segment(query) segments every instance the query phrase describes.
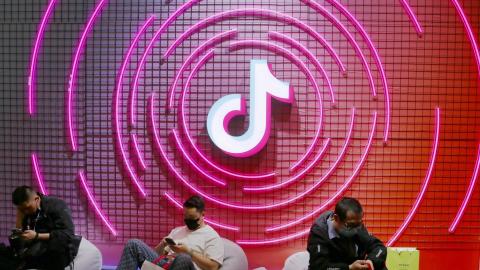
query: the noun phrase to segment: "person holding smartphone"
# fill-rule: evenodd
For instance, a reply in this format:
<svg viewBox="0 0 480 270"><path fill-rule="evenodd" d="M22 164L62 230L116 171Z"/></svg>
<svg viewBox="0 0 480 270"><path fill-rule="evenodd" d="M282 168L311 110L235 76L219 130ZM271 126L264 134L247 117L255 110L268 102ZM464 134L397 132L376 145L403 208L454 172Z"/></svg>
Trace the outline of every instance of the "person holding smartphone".
<svg viewBox="0 0 480 270"><path fill-rule="evenodd" d="M335 211L328 211L322 214L311 227L307 245L307 249L309 253L309 270L322 270L326 269L337 270L386 270L385 263L387 255L387 249L381 241L369 233L363 223L363 210L359 201L353 198L344 197L335 205Z"/></svg>
<svg viewBox="0 0 480 270"><path fill-rule="evenodd" d="M202 198L198 196L191 196L183 205L185 226L181 226L173 229L168 236L164 237L160 243L154 248L150 247L142 241L137 239L133 239L129 240L124 248L117 270L135 270L146 262L151 262L156 260L159 256L163 256L162 260L171 260L171 265L169 262L169 270L217 270L222 266L224 255L224 248L222 240L216 231L211 227L205 223L204 218L205 204Z"/></svg>
<svg viewBox="0 0 480 270"><path fill-rule="evenodd" d="M81 237L74 234L74 226L71 215L71 211L64 201L55 197L47 196L35 191L30 186L20 186L13 191L12 196L12 202L17 207L16 227L13 231L12 235L18 238L22 243L18 256L21 260L19 268L28 269L33 268L55 270L62 270L72 262L78 251L81 239Z"/></svg>

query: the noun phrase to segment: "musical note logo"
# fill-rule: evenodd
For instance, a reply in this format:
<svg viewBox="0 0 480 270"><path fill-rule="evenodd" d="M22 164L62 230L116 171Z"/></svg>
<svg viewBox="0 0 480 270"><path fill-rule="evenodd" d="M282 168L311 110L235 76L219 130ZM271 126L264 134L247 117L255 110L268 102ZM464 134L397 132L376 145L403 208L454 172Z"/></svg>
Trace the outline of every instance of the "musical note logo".
<svg viewBox="0 0 480 270"><path fill-rule="evenodd" d="M233 136L228 133L228 126L230 121L236 116L246 114L245 98L239 94L233 94L227 95L221 98L214 103L209 112L207 120L207 130L210 137L214 144L227 154L236 157L248 157L257 153L264 147L268 140L270 132L271 119L271 98L290 104L292 103L294 98L293 91L288 82L279 81L273 74L266 60L260 60L252 59L250 62L250 103L249 126L246 132L239 136Z"/></svg>

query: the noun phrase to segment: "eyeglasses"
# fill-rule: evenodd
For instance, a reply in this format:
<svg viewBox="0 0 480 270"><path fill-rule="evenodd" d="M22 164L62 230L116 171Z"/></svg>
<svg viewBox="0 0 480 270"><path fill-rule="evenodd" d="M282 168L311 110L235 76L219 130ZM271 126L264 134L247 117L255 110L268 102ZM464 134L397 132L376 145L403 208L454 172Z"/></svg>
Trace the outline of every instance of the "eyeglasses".
<svg viewBox="0 0 480 270"><path fill-rule="evenodd" d="M349 230L357 228L363 225L363 221L358 222L360 223L345 223L345 221L343 226L347 229Z"/></svg>

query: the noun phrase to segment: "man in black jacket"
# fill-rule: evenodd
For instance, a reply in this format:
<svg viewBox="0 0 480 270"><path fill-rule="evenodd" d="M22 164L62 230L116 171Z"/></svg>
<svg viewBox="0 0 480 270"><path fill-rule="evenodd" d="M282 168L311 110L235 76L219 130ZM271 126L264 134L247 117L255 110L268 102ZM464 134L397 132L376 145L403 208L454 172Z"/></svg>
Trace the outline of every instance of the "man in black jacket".
<svg viewBox="0 0 480 270"><path fill-rule="evenodd" d="M65 202L57 198L43 195L26 186L22 186L15 189L12 195L12 202L17 208L17 216L16 227L24 231L19 234L22 239L26 241L31 248L35 246L35 251L32 257L26 257L24 261L25 268L36 268L54 270L62 270L72 262L78 251L81 237L74 234L74 227L71 216L70 210Z"/></svg>
<svg viewBox="0 0 480 270"><path fill-rule="evenodd" d="M363 224L363 210L361 205L356 199L352 198L344 197L336 204L334 212L328 211L322 214L315 222L311 228L308 243L307 249L310 255L309 266L309 270L386 270L385 263L387 252L386 248L380 240L370 234Z"/></svg>

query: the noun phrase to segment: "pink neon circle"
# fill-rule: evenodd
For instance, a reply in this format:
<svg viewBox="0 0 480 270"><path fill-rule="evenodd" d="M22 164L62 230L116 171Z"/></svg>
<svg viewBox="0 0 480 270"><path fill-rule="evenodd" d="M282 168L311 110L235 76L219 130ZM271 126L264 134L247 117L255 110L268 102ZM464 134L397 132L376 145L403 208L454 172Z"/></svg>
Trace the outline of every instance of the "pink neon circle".
<svg viewBox="0 0 480 270"><path fill-rule="evenodd" d="M243 16L249 16L265 18L281 22L286 24L295 26L308 34L325 47L340 67L341 72L345 72L346 70L338 55L330 44L312 28L308 25L293 17L279 12L263 9L236 9L232 10L226 11L213 15L198 22L188 29L168 47L164 54L164 58L168 58L179 45L189 37L202 29L221 21L232 18Z"/></svg>
<svg viewBox="0 0 480 270"><path fill-rule="evenodd" d="M316 38L316 40L323 44L327 44L327 49L332 47L314 30L304 23L290 16L270 10L260 9L236 9L213 15L200 21L188 29L170 45L164 54L164 58L166 58L185 40L190 36L204 28L223 20L233 17L244 16L253 16L264 17L282 22L287 22L298 27ZM360 58L367 75L372 91L372 95L376 98L376 87L373 79L371 70L363 53L360 47L351 34L341 22L322 7L316 3L313 4L308 2L315 10L325 16L343 33L354 48ZM313 150L313 142L305 154L301 159L299 163L293 164L297 165L303 161ZM340 64L341 62L338 56L333 50L328 50ZM386 126L388 131L389 121L389 109L387 109L387 121ZM380 67L381 75L386 83L386 78L384 78L383 67ZM372 51L377 58L378 55L377 50L373 47ZM371 43L366 32L363 36L366 37ZM389 108L389 97L386 102ZM388 96L388 88L386 88L386 96Z"/></svg>
<svg viewBox="0 0 480 270"><path fill-rule="evenodd" d="M435 112L435 126L433 142L429 166L420 190L414 203L406 217L402 223L397 230L388 241L386 245L389 247L394 245L406 229L413 219L423 199L430 182L436 160L439 141L440 127L440 109L436 107Z"/></svg>
<svg viewBox="0 0 480 270"><path fill-rule="evenodd" d="M144 188L140 183L140 180L135 172L131 163L127 156L126 151L124 147L122 139L121 120L120 121L121 116L120 111L119 104L122 93L122 86L124 73L127 68L131 56L134 49L137 45L140 39L140 38L150 25L152 24L155 17L151 16L142 26L136 34L127 51L119 71L118 74L117 82L114 94L112 98L113 100L112 104L113 110L112 117L112 124L114 129L116 145L120 152L123 163L127 170L128 174L130 178L133 182L137 189L143 197L148 196Z"/></svg>

